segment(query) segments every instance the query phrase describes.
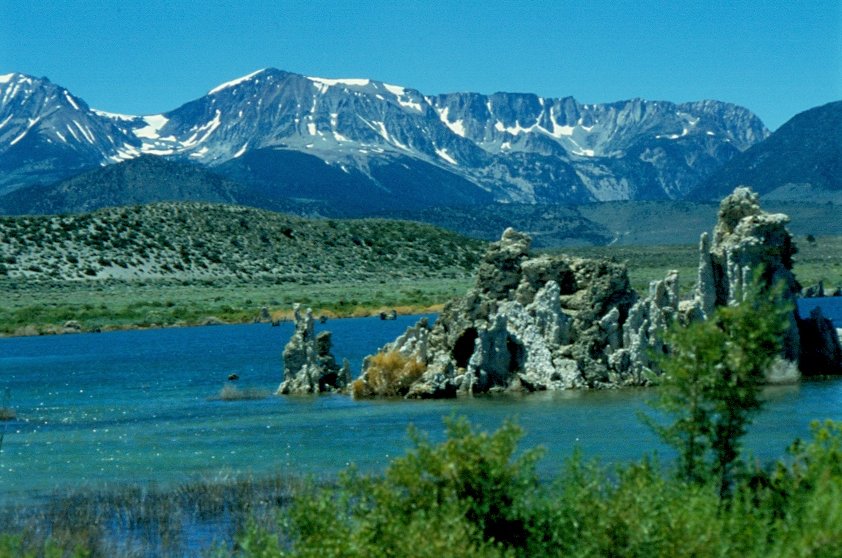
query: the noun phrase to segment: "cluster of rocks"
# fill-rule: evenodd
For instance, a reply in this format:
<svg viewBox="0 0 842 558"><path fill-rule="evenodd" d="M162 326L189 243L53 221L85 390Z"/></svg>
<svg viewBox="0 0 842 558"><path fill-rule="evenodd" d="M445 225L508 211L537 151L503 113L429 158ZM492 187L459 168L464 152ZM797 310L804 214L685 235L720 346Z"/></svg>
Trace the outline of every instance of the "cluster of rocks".
<svg viewBox="0 0 842 558"><path fill-rule="evenodd" d="M302 314L300 304L295 304L293 309L294 323L294 331L283 352L284 370L284 379L277 390L277 394L299 394L316 393L345 390L350 381L350 367L347 359L343 359L343 363L340 367L331 352L332 342L330 332L325 331L315 334L315 322L312 312L309 308Z"/></svg>
<svg viewBox="0 0 842 558"><path fill-rule="evenodd" d="M828 296L837 297L842 297L842 288L838 287L830 290L826 289L823 281L820 281L816 284L808 287L804 287L801 292L801 296L804 298L819 298Z"/></svg>
<svg viewBox="0 0 842 558"><path fill-rule="evenodd" d="M443 397L500 390L552 390L648 384L652 368L652 355L665 350L662 332L675 320L689 321L707 318L717 307L738 302L757 272L761 285L783 284L780 303L793 303L800 288L792 272L792 259L795 249L785 215L762 212L757 195L745 188L739 188L721 204L712 243L706 233L701 237L699 275L693 299L679 301L678 272L670 271L664 280L653 282L643 298L631 289L625 265L602 259L586 259L563 255L530 257L530 236L508 228L489 248L480 264L476 284L466 295L447 304L433 327L423 320L380 352L397 352L426 366L424 374L405 390L406 398ZM781 366L776 366L775 380L791 380L798 377L798 364L804 373L841 374L842 350L832 324L817 311L802 319L795 307L790 317L791 325L783 343ZM367 379L365 365L361 381Z"/></svg>

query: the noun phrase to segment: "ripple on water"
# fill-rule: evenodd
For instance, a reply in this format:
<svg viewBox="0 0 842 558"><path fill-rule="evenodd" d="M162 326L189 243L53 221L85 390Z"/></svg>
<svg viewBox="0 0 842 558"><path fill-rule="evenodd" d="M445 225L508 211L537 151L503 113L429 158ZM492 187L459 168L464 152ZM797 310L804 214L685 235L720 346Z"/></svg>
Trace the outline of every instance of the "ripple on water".
<svg viewBox="0 0 842 558"><path fill-rule="evenodd" d="M70 487L133 482L178 483L199 477L213 477L221 472L257 475L283 471L299 474L332 475L352 462L364 470L379 470L410 445L405 432L411 423L438 441L443 437L442 417L457 413L488 430L513 417L527 430L524 446L543 445L547 451L539 470L550 476L575 448L610 461L634 460L653 450L666 451L637 418L651 392L644 390L548 393L451 401L355 401L345 396L271 397L260 400L222 401L210 399L224 386L231 371L239 371L239 387L274 391L281 379L281 350L291 331L258 324L251 325L116 332L87 335L0 339L0 388L9 386L17 420L2 424L5 432L0 459L0 486L6 498ZM779 456L795 436L806 436L811 418L842 420L842 381L812 382L766 390L767 407L749 433L748 447L763 459ZM403 331L417 317L401 317L394 322L375 319L335 320L324 326L333 331L336 355L349 357L358 372L361 359Z"/></svg>

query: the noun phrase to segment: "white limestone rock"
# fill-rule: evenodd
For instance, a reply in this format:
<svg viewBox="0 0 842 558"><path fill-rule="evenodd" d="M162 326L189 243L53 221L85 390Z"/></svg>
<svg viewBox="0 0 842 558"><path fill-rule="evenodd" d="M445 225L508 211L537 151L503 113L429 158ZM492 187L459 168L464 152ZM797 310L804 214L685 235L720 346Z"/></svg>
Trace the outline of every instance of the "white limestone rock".
<svg viewBox="0 0 842 558"><path fill-rule="evenodd" d="M294 304L294 332L284 350L284 378L278 389L276 394L308 394L343 390L350 383L350 366L347 360L343 360L343 366L339 366L331 352L331 332L324 331L315 336L314 320L312 310L308 308L302 316L300 304Z"/></svg>

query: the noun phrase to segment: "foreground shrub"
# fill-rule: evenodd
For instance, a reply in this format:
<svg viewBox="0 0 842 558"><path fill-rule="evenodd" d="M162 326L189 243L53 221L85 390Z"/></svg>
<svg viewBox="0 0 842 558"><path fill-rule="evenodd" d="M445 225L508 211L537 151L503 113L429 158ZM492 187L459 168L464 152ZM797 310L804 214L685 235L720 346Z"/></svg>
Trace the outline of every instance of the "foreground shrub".
<svg viewBox="0 0 842 558"><path fill-rule="evenodd" d="M528 504L540 488L534 467L540 453L535 449L516 458L515 453L521 430L512 423L506 423L494 434L476 432L464 419L447 420L447 440L437 446L415 431L409 433L415 447L405 456L394 460L383 476L362 476L353 471L342 476L336 489L314 488L311 494L297 500L285 520L284 531L292 534L292 555L299 556L460 556L468 557L504 556L507 548L525 548L530 522ZM277 555L263 552L272 548L271 544L256 548L255 543L260 537L248 532L240 545L254 556Z"/></svg>
<svg viewBox="0 0 842 558"><path fill-rule="evenodd" d="M842 424L815 425L812 442L793 444L790 458L768 471L741 471L728 498L720 498L718 478L704 483L686 481L651 460L611 469L583 461L578 454L565 464L556 483L539 484L534 468L541 451L533 450L518 456L516 445L522 433L516 425L507 422L494 434L477 433L464 419L447 422L447 439L437 446L411 430L414 447L405 456L394 460L382 476L365 476L348 471L336 486L312 488L297 500L280 521L280 533L252 528L240 535L238 546L243 556L351 557L356 556L416 557L471 556L541 557L545 556L696 557L839 556L842 545Z"/></svg>
<svg viewBox="0 0 842 558"><path fill-rule="evenodd" d="M426 369L425 364L413 358L409 358L397 351L389 351L375 354L368 359L363 376L352 383L351 390L354 398L388 397L400 397L407 394L411 385L422 376Z"/></svg>
<svg viewBox="0 0 842 558"><path fill-rule="evenodd" d="M737 305L718 308L707 320L691 323L688 327L675 322L666 337L670 352L657 358L662 374L656 380L659 385L655 406L673 420L670 424L663 426L650 419L649 423L664 441L679 452L679 475L688 482L704 483L711 479L717 479L721 496L729 495L732 485L734 472L739 466L740 444L753 417L761 408L760 392L765 382L765 374L781 351L781 339L790 326L787 318L792 307L780 303L780 288L762 290L758 282L747 288L743 300Z"/></svg>

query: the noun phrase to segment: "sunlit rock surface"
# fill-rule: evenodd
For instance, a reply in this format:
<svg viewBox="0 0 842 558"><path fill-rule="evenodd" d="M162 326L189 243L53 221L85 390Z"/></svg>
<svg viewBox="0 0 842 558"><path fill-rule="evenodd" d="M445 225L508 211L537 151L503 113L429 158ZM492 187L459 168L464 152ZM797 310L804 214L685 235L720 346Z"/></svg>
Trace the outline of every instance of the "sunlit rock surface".
<svg viewBox="0 0 842 558"><path fill-rule="evenodd" d="M346 359L340 368L331 352L331 333L326 331L315 334L314 327L314 319L310 308L302 315L300 304L295 304L294 309L295 329L283 352L284 368L284 379L277 390L277 394L303 394L336 391L344 389L350 381L350 368Z"/></svg>
<svg viewBox="0 0 842 558"><path fill-rule="evenodd" d="M690 300L680 300L678 272L670 271L662 281L653 281L646 296L640 296L630 288L626 265L607 260L529 254L530 236L507 228L499 242L492 243L480 263L475 286L463 296L447 304L433 327L424 319L380 352L395 351L426 365L426 372L410 387L407 398L442 397L507 390L553 390L643 385L650 383L655 355L669 352L663 341L663 333L675 319L685 323L709 317L718 306L739 303L747 286L757 278L763 288L778 284L780 302L793 307L781 357L766 376L771 383L796 381L802 374L839 374L842 355L837 332L819 310L801 318L795 304L800 287L792 271L792 258L796 251L785 215L762 212L756 195L746 188L739 188L722 201L712 243L706 232L701 236L698 281Z"/></svg>

